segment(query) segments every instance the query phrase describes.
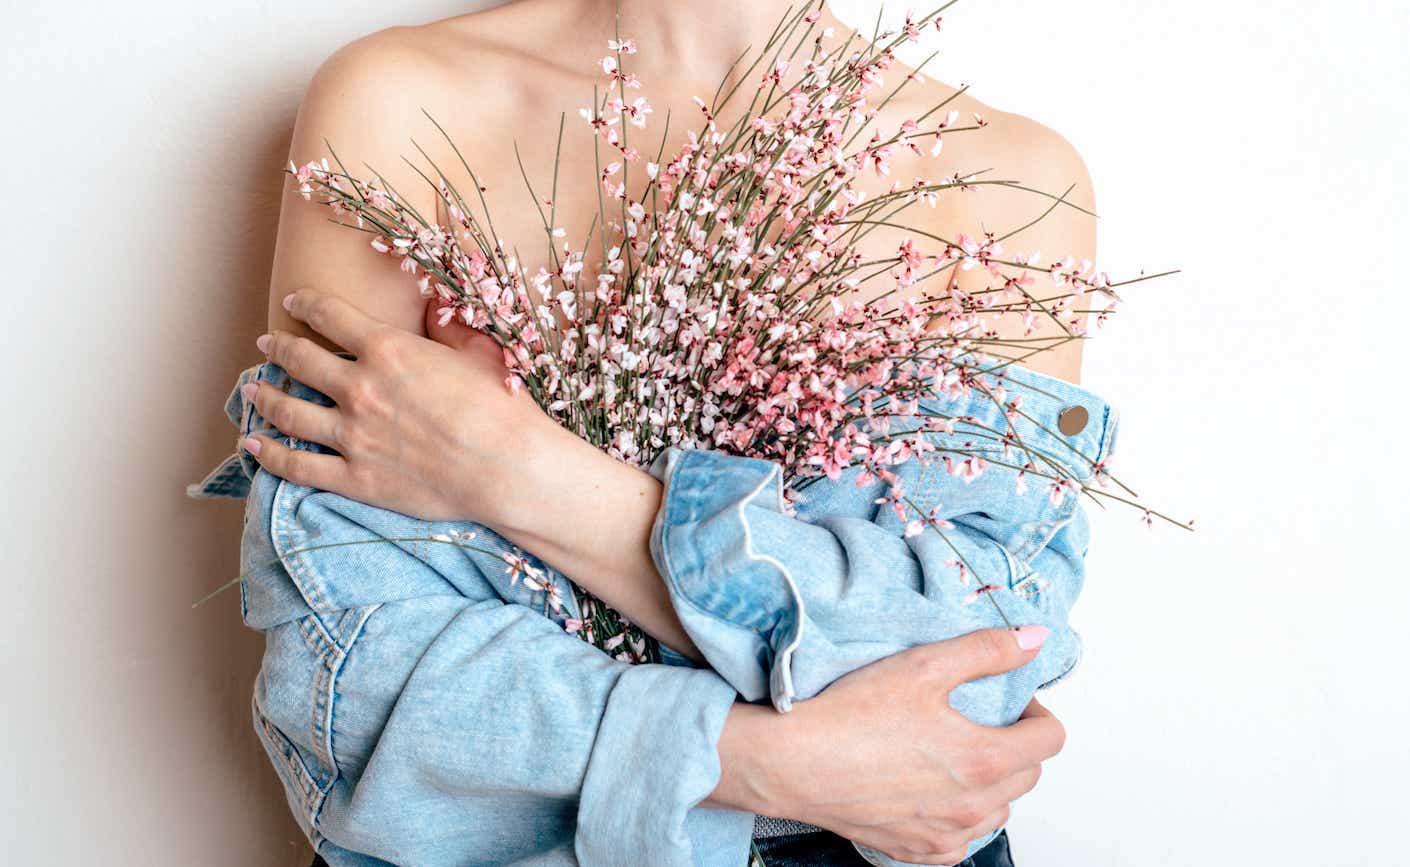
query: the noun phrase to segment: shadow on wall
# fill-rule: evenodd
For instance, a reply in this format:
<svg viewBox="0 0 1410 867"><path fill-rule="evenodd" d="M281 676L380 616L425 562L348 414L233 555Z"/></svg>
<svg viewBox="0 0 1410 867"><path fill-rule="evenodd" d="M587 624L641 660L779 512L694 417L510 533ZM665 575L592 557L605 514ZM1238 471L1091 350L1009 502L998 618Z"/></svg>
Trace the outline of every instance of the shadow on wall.
<svg viewBox="0 0 1410 867"><path fill-rule="evenodd" d="M139 594L109 588L107 616L149 667L129 678L117 677L112 698L126 718L111 721L136 745L124 773L160 768L159 794L130 806L148 830L184 825L180 849L131 863L307 867L312 855L251 724L250 701L264 638L241 623L238 591L227 591L193 612L189 604L238 575L244 501L187 499L184 490L237 448L237 433L222 409L239 371L264 359L253 343L267 325L268 287L289 147L299 101L319 62L340 44L403 19L408 11L369 4L322 4L234 14L240 22L253 15L248 46L208 59L194 46L186 56L165 60L152 123L122 140L123 153L101 167L125 190L136 173L147 208L164 219L124 225L134 249L162 252L161 280L151 281L152 257L135 257L129 291L149 307L136 321L136 341L146 342L145 355L130 352L132 333L112 351L117 364L134 364L131 389L113 389L93 411L99 421L125 416L120 447L152 455L142 466L114 468L123 479L103 498L123 537L143 540L160 530L159 544L127 544L123 574L146 575ZM485 2L434 0L417 8L415 17L428 20L467 12ZM175 432L153 450L141 437L153 431Z"/></svg>
<svg viewBox="0 0 1410 867"><path fill-rule="evenodd" d="M192 602L237 575L244 501L223 499L195 501L184 497L184 484L197 481L236 447L236 431L223 413L223 403L239 371L261 360L253 340L266 329L269 278L284 175L279 172L287 159L298 95L280 101L290 107L277 122L233 136L232 146L209 154L210 169L236 181L219 208L228 219L230 233L220 241L221 276L200 312L201 321L227 323L227 328L192 336L189 395L196 397L187 414L192 447L188 453L171 454L178 483L169 489L189 538L190 598ZM313 855L289 813L283 791L250 724L250 700L263 646L263 638L240 621L239 592L233 588L185 615L202 640L185 644L200 651L189 659L190 676L202 687L192 692L190 713L200 718L224 720L218 732L212 731L204 773L209 775L209 785L225 787L243 807L240 821L248 824L249 862L306 867ZM204 234L195 231L194 244L203 242Z"/></svg>

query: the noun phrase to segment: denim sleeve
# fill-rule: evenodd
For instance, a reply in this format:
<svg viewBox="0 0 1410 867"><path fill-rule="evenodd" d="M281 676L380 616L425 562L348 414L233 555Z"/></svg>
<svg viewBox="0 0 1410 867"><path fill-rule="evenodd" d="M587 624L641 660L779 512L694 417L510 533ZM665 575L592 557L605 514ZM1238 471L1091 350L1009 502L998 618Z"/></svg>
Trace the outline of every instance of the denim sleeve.
<svg viewBox="0 0 1410 867"><path fill-rule="evenodd" d="M964 685L950 696L955 708L982 725L1007 725L1017 719L1036 690L1068 674L1080 655L1080 639L1067 620L1084 580L1088 522L1076 495L1032 474L1022 486L1001 442L970 441L965 453L989 457L991 466L976 478L946 471L938 460L927 467L915 458L898 468L906 489L921 508L951 523L941 534L930 528L909 536L901 519L876 501L885 497L887 486L875 481L859 485L857 472L807 487L793 508L784 502L782 468L772 462L700 450L669 450L652 467L666 489L652 534L653 555L684 626L711 665L749 701L770 700L781 712L852 670L906 648L993 626L1043 624L1052 631L1037 659L1015 672ZM1094 395L1075 386L1028 372L1017 375L1044 388L1024 403L1023 440L1061 462L1074 478L1087 480L1112 449L1116 412ZM1001 412L976 399L940 410L974 420L974 430L1002 425ZM1059 434L1055 418L1071 406L1082 406L1091 420L1074 436ZM974 593L982 583L995 586L987 597Z"/></svg>
<svg viewBox="0 0 1410 867"><path fill-rule="evenodd" d="M276 478L237 452L188 492L193 496L246 497L241 552L243 620L265 635L266 647L252 700L254 725L302 830L332 867L402 864L433 867L479 863L611 867L625 861L673 867L739 867L746 861L753 815L699 806L719 781L718 738L737 693L713 671L679 665L625 665L564 631L564 619L577 613L566 579L525 554L564 593L564 607L555 611L543 590L529 588L503 558L519 552L490 529L466 522L428 522ZM271 363L244 371L226 409L241 435L266 432L299 449L322 450L321 446L284 437L238 397L238 385L258 379L320 404L331 402Z"/></svg>
<svg viewBox="0 0 1410 867"><path fill-rule="evenodd" d="M742 866L752 816L696 806L712 791L720 772L715 745L736 692L710 671L659 665L632 666L611 659L525 606L445 597L383 605L369 617L343 663L333 704L335 776L314 822L318 834L339 849L397 864L531 863L617 865L627 853L639 853L645 864ZM307 668L281 674L266 665L262 679L288 687L307 682Z"/></svg>

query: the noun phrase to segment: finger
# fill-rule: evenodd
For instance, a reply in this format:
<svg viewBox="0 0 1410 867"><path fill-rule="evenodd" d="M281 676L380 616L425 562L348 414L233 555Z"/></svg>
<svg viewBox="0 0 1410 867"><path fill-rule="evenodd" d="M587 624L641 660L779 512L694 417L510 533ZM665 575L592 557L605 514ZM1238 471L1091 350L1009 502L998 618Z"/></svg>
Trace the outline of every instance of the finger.
<svg viewBox="0 0 1410 867"><path fill-rule="evenodd" d="M343 484L347 473L346 463L343 457L289 448L276 440L264 435L245 437L240 445L254 456L262 468L279 477L304 486L346 494Z"/></svg>
<svg viewBox="0 0 1410 867"><path fill-rule="evenodd" d="M1041 712L1023 716L1011 726L991 730L997 749L1009 762L1009 768L1015 770L1038 764L1055 756L1061 751L1065 743L1065 729L1059 720L1039 705Z"/></svg>
<svg viewBox="0 0 1410 867"><path fill-rule="evenodd" d="M937 677L946 688L953 688L961 683L1010 671L1032 660L1037 654L1049 631L1044 626L1023 626L1015 629L997 628L981 630L943 641L925 645L915 649L932 675Z"/></svg>
<svg viewBox="0 0 1410 867"><path fill-rule="evenodd" d="M450 302L437 296L433 296L427 302L425 312L425 321L428 337L456 349L460 348L459 343L475 332L462 322L460 311L454 310Z"/></svg>
<svg viewBox="0 0 1410 867"><path fill-rule="evenodd" d="M1035 788L1042 776L1042 764L1033 764L1006 777L988 791L985 795L993 798L993 804L997 806L1014 802L1030 792Z"/></svg>
<svg viewBox="0 0 1410 867"><path fill-rule="evenodd" d="M292 377L332 397L336 400L343 394L343 386L352 369L353 363L336 355L309 339L281 331L276 331L262 336L256 341L259 349L264 352L270 360L284 368Z"/></svg>
<svg viewBox="0 0 1410 867"><path fill-rule="evenodd" d="M1022 719L1033 717L1053 717L1052 711L1050 711L1035 698L1028 703L1020 717Z"/></svg>
<svg viewBox="0 0 1410 867"><path fill-rule="evenodd" d="M461 352L474 350L482 353L498 362L503 358L503 353L494 341L483 332L467 325L458 313L447 317L443 326L441 323L443 310L447 308L448 303L437 297L433 297L428 302L426 308L426 320L427 336L451 349Z"/></svg>
<svg viewBox="0 0 1410 867"><path fill-rule="evenodd" d="M978 824L967 830L968 842L982 838L992 832L1004 827L1010 819L1010 808L1007 803L988 815Z"/></svg>
<svg viewBox="0 0 1410 867"><path fill-rule="evenodd" d="M967 862L969 844L1005 826L1010 819L1010 807L1008 801L997 802L973 824L953 832L945 830L943 838L937 838L935 842L940 848L916 853L912 856L916 863L958 865Z"/></svg>
<svg viewBox="0 0 1410 867"><path fill-rule="evenodd" d="M353 354L360 357L365 353L367 340L370 336L391 326L368 315L346 300L330 293L313 289L299 289L285 296L282 303L292 316Z"/></svg>
<svg viewBox="0 0 1410 867"><path fill-rule="evenodd" d="M282 433L299 439L312 441L335 448L339 446L337 433L339 422L338 410L313 403L287 393L267 382L262 381L258 383L247 383L241 388L245 398L252 401L265 420Z"/></svg>

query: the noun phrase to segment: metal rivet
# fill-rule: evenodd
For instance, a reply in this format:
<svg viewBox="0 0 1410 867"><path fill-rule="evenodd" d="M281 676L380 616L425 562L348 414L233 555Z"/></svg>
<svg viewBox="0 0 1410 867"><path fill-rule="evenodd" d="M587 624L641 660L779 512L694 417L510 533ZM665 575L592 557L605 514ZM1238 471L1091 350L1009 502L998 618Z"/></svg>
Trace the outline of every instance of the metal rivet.
<svg viewBox="0 0 1410 867"><path fill-rule="evenodd" d="M1063 409L1058 416L1058 427L1061 433L1067 436L1074 436L1082 432L1088 423L1089 417L1087 409L1079 404Z"/></svg>

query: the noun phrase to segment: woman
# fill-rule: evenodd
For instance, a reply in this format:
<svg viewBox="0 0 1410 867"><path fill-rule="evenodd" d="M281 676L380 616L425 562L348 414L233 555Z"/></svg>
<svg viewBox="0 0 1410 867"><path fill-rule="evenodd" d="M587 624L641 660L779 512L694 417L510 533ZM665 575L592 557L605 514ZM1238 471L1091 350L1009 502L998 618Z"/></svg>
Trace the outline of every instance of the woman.
<svg viewBox="0 0 1410 867"><path fill-rule="evenodd" d="M797 863L855 863L842 837L913 863L954 863L1006 821L1009 802L1035 785L1039 763L1060 748L1061 728L1038 707L1009 730L983 729L951 712L946 692L967 679L1016 668L1035 658L1041 632L984 632L900 653L847 676L785 716L735 699L734 690L707 669L644 666L625 672L539 616L459 588L455 595L341 583L328 574L301 574L279 522L329 508L316 489L429 520L478 521L556 565L676 651L700 661L647 544L663 496L659 481L609 459L551 424L526 399L505 393L496 354L470 333L426 329L425 312L399 272L291 195L281 218L266 350L282 369L337 399L337 411L303 401L302 382L253 388L254 405L279 431L336 448L342 457L289 448L287 440L257 435L248 445L265 468L303 488L256 481L254 533L273 528L273 550L294 567L285 584L251 579L245 586L247 620L271 634L255 719L302 822L330 863L461 863L492 850L499 861L670 864L686 850L697 864L739 863L753 814L793 818L834 832L760 840L768 864L791 846L810 847ZM503 193L516 174L511 143L551 142L559 115L585 104L599 47L612 35L612 3L526 0L488 12L374 35L340 51L318 73L301 110L291 155L300 162L324 154L324 141L380 170L407 197L422 192L411 170L396 171L407 130L423 129L422 106L443 123L499 198L496 227L505 243L526 247L540 236L536 213ZM621 3L621 27L644 47L636 66L660 109L710 92L746 44L757 44L784 12L784 3ZM959 166L976 158L1041 188L1089 190L1081 163L1057 136L1030 121L994 112L961 95L959 106L985 114L990 126L947 155ZM926 214L936 231L1027 222L1033 202L1009 190L968 194L968 209ZM1094 226L1072 212L1058 212L1011 243L1093 256ZM499 750L457 739L469 715L503 714ZM586 225L596 199L586 190L565 190L556 204L565 226ZM586 132L566 142L562 176L583 177L592 159ZM900 118L950 93L928 85L887 108ZM1078 344L1045 358L1045 372L1075 379ZM438 798L436 792L463 791L466 779L496 781L493 798ZM404 677L397 689L355 693L374 670ZM327 286L352 305L303 291L282 304L295 286ZM975 857L1006 864L1006 842L999 837ZM356 364L298 336L352 351ZM500 653L513 632L523 632L519 654ZM522 737L538 740L538 753L515 748ZM344 511L337 520L367 520L372 513ZM551 706L553 730L535 726ZM564 849L562 827L578 828ZM308 701L281 701L299 689ZM536 688L554 693L522 702ZM931 178L954 170L926 166ZM300 669L299 653L318 662Z"/></svg>

